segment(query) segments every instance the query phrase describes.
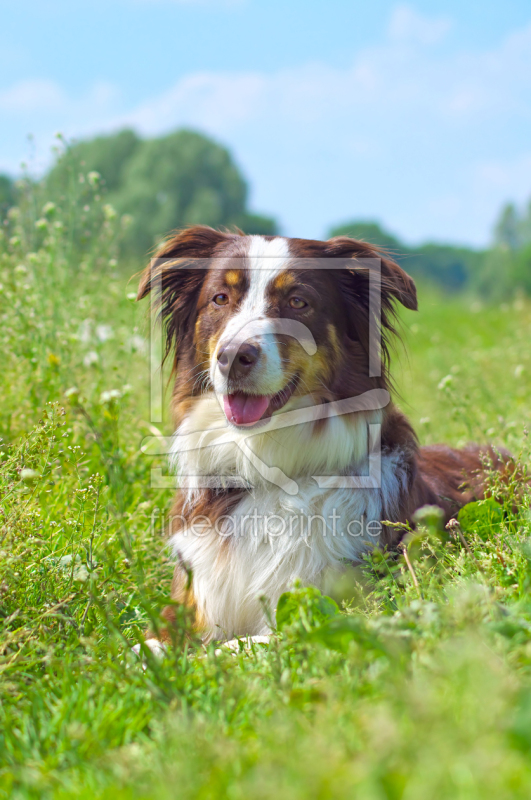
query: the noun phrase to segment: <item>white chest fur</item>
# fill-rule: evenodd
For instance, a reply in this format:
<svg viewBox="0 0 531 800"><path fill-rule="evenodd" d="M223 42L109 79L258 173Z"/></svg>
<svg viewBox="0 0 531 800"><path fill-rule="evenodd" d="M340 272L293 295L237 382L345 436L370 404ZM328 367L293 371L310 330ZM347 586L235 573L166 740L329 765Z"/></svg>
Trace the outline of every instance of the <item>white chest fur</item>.
<svg viewBox="0 0 531 800"><path fill-rule="evenodd" d="M172 449L172 463L187 489L187 519L170 541L175 558L184 560L192 569L194 598L208 629L207 638L229 638L236 635L255 635L268 632L262 597L273 611L280 595L299 579L305 584L320 586L327 569L339 570L348 562L356 561L365 550L379 544L382 518L396 515L400 494L405 490L406 480L401 451L381 454L378 488L322 488L312 475L364 475L368 469L368 425L382 422L381 409L331 417L317 428L311 423L292 425L282 430L270 431L267 426L259 431L235 430L227 421L216 397L212 394L200 398L177 432ZM243 479L254 486L230 512L229 518L192 520L197 476L221 476ZM278 470L296 482L296 493L287 493L282 486L264 478L264 471L256 468L257 461ZM312 397L292 398L285 410L305 408L313 403Z"/></svg>
<svg viewBox="0 0 531 800"><path fill-rule="evenodd" d="M231 511L230 515L211 522L203 518L177 532L170 541L175 557L183 560L192 568L194 597L208 628L207 639L262 634L268 631L267 617L264 613L264 601L274 612L279 596L297 580L320 587L328 570L342 570L346 563L358 560L364 551L379 544L382 515L392 513L403 490L405 477L399 465L400 453L393 453L382 457L382 487L377 489L320 489L311 477L299 481L299 493L291 497L278 487L262 487L249 492Z"/></svg>

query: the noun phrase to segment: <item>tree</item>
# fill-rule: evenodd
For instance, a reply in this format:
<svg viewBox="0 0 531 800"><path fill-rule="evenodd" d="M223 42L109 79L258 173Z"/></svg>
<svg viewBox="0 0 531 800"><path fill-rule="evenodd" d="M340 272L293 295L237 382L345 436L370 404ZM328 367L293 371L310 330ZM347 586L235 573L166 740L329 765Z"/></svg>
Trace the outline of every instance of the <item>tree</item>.
<svg viewBox="0 0 531 800"><path fill-rule="evenodd" d="M514 258L513 275L513 282L515 287L523 289L528 295L531 295L531 243L529 243L519 251Z"/></svg>
<svg viewBox="0 0 531 800"><path fill-rule="evenodd" d="M514 204L507 204L503 209L495 226L494 235L494 242L495 246L507 247L511 252L518 250L520 246L520 231L519 233L520 221Z"/></svg>
<svg viewBox="0 0 531 800"><path fill-rule="evenodd" d="M347 236L373 244L386 250L390 253L398 253L407 249L397 238L382 228L378 223L371 221L352 221L333 227L328 234L329 237L340 236Z"/></svg>
<svg viewBox="0 0 531 800"><path fill-rule="evenodd" d="M77 182L80 174L86 174L90 172L97 172L102 176L105 188L110 192L119 191L124 179L123 175L125 167L141 143L140 139L132 130L124 130L119 133L107 136L100 136L91 140L79 142L69 146L59 158L48 174L45 181L47 192L56 197L62 195L66 196L73 182Z"/></svg>
<svg viewBox="0 0 531 800"><path fill-rule="evenodd" d="M347 235L378 246L388 253L414 277L427 279L450 290L457 290L464 287L480 267L483 259L483 253L471 249L427 242L417 247L409 247L374 221L352 221L335 227L329 231L329 236Z"/></svg>
<svg viewBox="0 0 531 800"><path fill-rule="evenodd" d="M98 186L106 195L105 202L114 206L119 213L132 215L133 221L124 236L123 249L131 255L143 257L165 236L174 229L191 224L200 223L214 226L238 226L247 233L273 234L276 230L275 220L251 213L247 208L247 185L228 150L205 136L192 131L182 130L161 138L142 141L133 131L125 130L116 134L78 143L68 148L46 178L46 190L51 199L69 200L82 205L90 201L90 186L78 185L91 173L99 172Z"/></svg>

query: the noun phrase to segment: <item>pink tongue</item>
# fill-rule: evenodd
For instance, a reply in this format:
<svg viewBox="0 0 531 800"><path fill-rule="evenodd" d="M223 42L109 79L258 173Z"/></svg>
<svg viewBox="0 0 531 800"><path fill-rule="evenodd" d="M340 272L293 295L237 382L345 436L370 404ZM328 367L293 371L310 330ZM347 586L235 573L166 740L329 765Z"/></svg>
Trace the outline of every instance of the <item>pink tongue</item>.
<svg viewBox="0 0 531 800"><path fill-rule="evenodd" d="M253 396L240 393L223 396L225 414L228 420L238 425L255 423L263 416L269 404L270 400L270 396Z"/></svg>

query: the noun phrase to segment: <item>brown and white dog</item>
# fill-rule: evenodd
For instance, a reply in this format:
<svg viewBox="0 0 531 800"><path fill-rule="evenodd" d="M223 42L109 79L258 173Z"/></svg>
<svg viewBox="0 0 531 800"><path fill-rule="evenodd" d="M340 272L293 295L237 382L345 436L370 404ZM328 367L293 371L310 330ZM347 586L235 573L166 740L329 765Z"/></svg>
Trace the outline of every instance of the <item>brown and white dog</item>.
<svg viewBox="0 0 531 800"><path fill-rule="evenodd" d="M230 233L196 225L177 234L162 247L142 277L138 299L153 291L166 330L167 350L174 359L173 415L176 427L171 457L180 482L171 518L170 542L177 564L171 592L172 600L192 605L204 640L268 634L263 597L274 610L278 597L297 580L320 587L327 570L342 570L375 545L393 547L400 541L400 530L383 526L381 521L410 522L416 509L426 504L439 505L448 520L464 504L483 495L482 452L477 445L458 450L443 445L420 447L410 423L389 399L388 349L397 302L414 311L417 307L415 283L402 269L373 246L344 237L321 241ZM371 277L377 276L378 294L375 309L371 305ZM374 334L381 333L379 350Z"/></svg>

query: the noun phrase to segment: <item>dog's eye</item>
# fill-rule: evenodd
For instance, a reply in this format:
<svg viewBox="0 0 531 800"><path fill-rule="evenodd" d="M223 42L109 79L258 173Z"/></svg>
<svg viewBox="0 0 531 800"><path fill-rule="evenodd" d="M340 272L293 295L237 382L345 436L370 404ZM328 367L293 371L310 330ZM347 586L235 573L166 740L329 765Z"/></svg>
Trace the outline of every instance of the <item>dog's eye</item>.
<svg viewBox="0 0 531 800"><path fill-rule="evenodd" d="M292 297L289 301L289 305L293 308L297 310L299 310L307 306L306 302L300 298L296 297Z"/></svg>
<svg viewBox="0 0 531 800"><path fill-rule="evenodd" d="M220 306L225 305L229 302L229 298L227 294L223 293L221 293L214 296L213 301L215 304L220 305Z"/></svg>

